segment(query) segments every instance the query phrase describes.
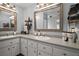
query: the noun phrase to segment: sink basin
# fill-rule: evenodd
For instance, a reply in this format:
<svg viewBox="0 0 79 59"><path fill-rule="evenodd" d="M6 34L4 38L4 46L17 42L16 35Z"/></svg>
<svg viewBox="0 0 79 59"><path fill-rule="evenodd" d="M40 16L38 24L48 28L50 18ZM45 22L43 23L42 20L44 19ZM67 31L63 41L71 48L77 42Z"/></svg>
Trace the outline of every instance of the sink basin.
<svg viewBox="0 0 79 59"><path fill-rule="evenodd" d="M36 39L41 40L48 40L52 38L45 36L44 36L37 36Z"/></svg>

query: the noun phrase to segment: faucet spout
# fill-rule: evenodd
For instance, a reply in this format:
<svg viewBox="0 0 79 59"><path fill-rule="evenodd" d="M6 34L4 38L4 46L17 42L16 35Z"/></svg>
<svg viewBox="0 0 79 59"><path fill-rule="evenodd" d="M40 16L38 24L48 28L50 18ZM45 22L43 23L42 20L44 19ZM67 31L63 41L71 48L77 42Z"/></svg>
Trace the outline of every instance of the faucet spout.
<svg viewBox="0 0 79 59"><path fill-rule="evenodd" d="M75 32L73 37L74 43L76 43L78 38L77 33Z"/></svg>

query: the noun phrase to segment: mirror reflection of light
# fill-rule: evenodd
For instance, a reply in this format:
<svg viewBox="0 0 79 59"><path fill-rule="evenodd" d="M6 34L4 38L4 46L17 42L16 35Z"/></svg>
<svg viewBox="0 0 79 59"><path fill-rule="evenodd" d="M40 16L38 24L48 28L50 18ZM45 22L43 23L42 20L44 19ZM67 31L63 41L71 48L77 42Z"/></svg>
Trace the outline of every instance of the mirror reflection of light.
<svg viewBox="0 0 79 59"><path fill-rule="evenodd" d="M59 24L57 24L57 29L61 29L59 27Z"/></svg>
<svg viewBox="0 0 79 59"><path fill-rule="evenodd" d="M14 19L14 16L12 16L8 18L13 19Z"/></svg>
<svg viewBox="0 0 79 59"><path fill-rule="evenodd" d="M36 18L37 20L41 18L37 15Z"/></svg>
<svg viewBox="0 0 79 59"><path fill-rule="evenodd" d="M60 21L59 19L56 20L58 24Z"/></svg>

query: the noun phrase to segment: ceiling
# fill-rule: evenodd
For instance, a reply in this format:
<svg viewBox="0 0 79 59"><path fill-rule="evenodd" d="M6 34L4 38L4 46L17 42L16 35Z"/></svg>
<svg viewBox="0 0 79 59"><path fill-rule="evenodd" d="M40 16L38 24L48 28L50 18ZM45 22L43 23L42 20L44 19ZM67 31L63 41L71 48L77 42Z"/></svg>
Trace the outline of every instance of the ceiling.
<svg viewBox="0 0 79 59"><path fill-rule="evenodd" d="M26 8L36 3L13 3L13 4L22 8Z"/></svg>

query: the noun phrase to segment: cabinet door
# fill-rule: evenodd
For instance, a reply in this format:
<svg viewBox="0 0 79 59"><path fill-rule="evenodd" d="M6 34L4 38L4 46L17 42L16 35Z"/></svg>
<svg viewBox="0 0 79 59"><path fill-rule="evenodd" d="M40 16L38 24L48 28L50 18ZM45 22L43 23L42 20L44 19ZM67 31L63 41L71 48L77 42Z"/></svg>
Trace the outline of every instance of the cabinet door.
<svg viewBox="0 0 79 59"><path fill-rule="evenodd" d="M66 50L57 48L53 48L53 55L56 56L78 56L79 54L79 53L73 52L71 51L73 50L68 51L70 50Z"/></svg>
<svg viewBox="0 0 79 59"><path fill-rule="evenodd" d="M0 51L0 56L11 56L11 48L9 47L3 47L5 48L1 48Z"/></svg>
<svg viewBox="0 0 79 59"><path fill-rule="evenodd" d="M28 40L28 46L33 48L37 49L37 42L32 40Z"/></svg>
<svg viewBox="0 0 79 59"><path fill-rule="evenodd" d="M21 53L26 56L27 56L27 39L23 39L22 37L21 42Z"/></svg>
<svg viewBox="0 0 79 59"><path fill-rule="evenodd" d="M17 42L16 47L15 55L18 55L20 52L19 42L18 44Z"/></svg>
<svg viewBox="0 0 79 59"><path fill-rule="evenodd" d="M27 46L23 44L21 44L21 53L26 56L27 56Z"/></svg>
<svg viewBox="0 0 79 59"><path fill-rule="evenodd" d="M13 44L11 48L12 56L17 56L15 55L19 54L19 44L14 44L14 46Z"/></svg>
<svg viewBox="0 0 79 59"><path fill-rule="evenodd" d="M40 50L50 54L52 54L52 47L51 46L44 43L38 43L38 50Z"/></svg>
<svg viewBox="0 0 79 59"><path fill-rule="evenodd" d="M26 44L27 46L27 39L21 38L21 44Z"/></svg>
<svg viewBox="0 0 79 59"><path fill-rule="evenodd" d="M37 49L36 49L29 47L28 48L28 56L37 56Z"/></svg>
<svg viewBox="0 0 79 59"><path fill-rule="evenodd" d="M38 56L49 56L51 55L47 53L42 51L38 51Z"/></svg>

